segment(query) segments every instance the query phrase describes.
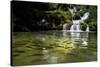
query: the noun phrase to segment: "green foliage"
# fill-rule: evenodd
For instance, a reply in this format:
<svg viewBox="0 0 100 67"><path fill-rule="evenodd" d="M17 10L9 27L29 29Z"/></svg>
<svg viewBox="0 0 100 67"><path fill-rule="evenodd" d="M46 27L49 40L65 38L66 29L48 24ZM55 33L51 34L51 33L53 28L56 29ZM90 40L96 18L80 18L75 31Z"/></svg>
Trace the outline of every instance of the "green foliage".
<svg viewBox="0 0 100 67"><path fill-rule="evenodd" d="M47 14L48 12L47 16L48 14L48 19L50 22L55 22L55 24L58 20L59 22L60 24L62 20L63 21L67 23L69 22L66 22L71 20L71 13L70 15L69 11L64 11L60 9L55 9L57 10L50 11L46 11ZM49 19L50 19L51 20L49 20Z"/></svg>
<svg viewBox="0 0 100 67"><path fill-rule="evenodd" d="M87 24L85 23L81 23L80 26L81 29L85 31L87 26Z"/></svg>
<svg viewBox="0 0 100 67"><path fill-rule="evenodd" d="M67 23L68 27L70 27L72 22L72 17L70 11L67 9L70 8L76 7L76 11L78 12L76 12L74 17L79 18L81 17L79 16L83 16L85 12L89 12L90 13L89 18L84 22L87 24L93 25L91 26L90 27L91 32L92 30L96 30L97 26L96 28L97 20L97 6L83 5L67 4L51 3L44 3L36 2L32 3L22 2L12 2L12 17L13 27L15 31L21 31L25 30L27 31L31 31L39 29L62 29L62 25L65 23ZM40 24L42 19L45 19L47 23L47 26L46 23L45 23L40 26L39 24ZM85 25L81 26L84 28L81 29L85 29ZM94 25L96 26L93 26Z"/></svg>
<svg viewBox="0 0 100 67"><path fill-rule="evenodd" d="M95 31L97 31L97 23L96 22L92 22L90 23L89 24L90 30Z"/></svg>

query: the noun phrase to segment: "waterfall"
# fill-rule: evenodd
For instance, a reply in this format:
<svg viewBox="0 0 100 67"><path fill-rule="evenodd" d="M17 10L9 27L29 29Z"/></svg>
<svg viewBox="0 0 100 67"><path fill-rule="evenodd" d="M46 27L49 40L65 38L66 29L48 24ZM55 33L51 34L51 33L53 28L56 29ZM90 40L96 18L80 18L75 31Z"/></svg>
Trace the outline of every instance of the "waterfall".
<svg viewBox="0 0 100 67"><path fill-rule="evenodd" d="M63 24L63 31L67 31L67 24Z"/></svg>
<svg viewBox="0 0 100 67"><path fill-rule="evenodd" d="M73 20L73 16L75 15L75 12L77 12L76 7L73 7L73 9L69 8L69 10L72 16L72 23L73 23L71 27L70 26L70 31L73 32L80 32L81 31L80 28L80 20Z"/></svg>
<svg viewBox="0 0 100 67"><path fill-rule="evenodd" d="M89 26L87 24L86 32L89 32Z"/></svg>
<svg viewBox="0 0 100 67"><path fill-rule="evenodd" d="M71 12L72 17L75 15L76 9L77 8L71 9L69 7L70 14Z"/></svg>
<svg viewBox="0 0 100 67"><path fill-rule="evenodd" d="M89 15L89 12L87 12L82 16L84 17L81 17L82 22L83 21L87 19Z"/></svg>
<svg viewBox="0 0 100 67"><path fill-rule="evenodd" d="M70 31L73 32L81 32L82 30L80 28L80 23L84 23L84 21L88 18L89 14L89 12L83 13L85 14L81 17L80 18L82 19L77 20L73 20L73 16L75 16L75 14L77 11L76 7L73 7L73 10L72 8L68 8L72 16L72 23L73 23L71 27L70 26ZM86 31L88 32L89 31L89 27L87 25Z"/></svg>
<svg viewBox="0 0 100 67"><path fill-rule="evenodd" d="M81 31L80 28L80 20L73 20L73 24L70 29L71 32L80 32Z"/></svg>

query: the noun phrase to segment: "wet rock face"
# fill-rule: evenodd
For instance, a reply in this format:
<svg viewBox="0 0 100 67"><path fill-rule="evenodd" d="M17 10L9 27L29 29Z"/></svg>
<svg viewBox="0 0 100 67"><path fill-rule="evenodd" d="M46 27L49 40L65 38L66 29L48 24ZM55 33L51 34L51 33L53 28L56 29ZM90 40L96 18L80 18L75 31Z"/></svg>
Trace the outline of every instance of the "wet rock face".
<svg viewBox="0 0 100 67"><path fill-rule="evenodd" d="M73 18L73 20L80 20L81 19L79 15L75 15Z"/></svg>

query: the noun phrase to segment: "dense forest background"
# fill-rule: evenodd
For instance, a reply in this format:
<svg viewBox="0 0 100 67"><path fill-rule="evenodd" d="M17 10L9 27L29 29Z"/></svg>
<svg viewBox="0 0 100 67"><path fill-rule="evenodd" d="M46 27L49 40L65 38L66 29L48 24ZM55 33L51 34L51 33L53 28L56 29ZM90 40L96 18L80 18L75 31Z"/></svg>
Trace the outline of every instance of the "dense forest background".
<svg viewBox="0 0 100 67"><path fill-rule="evenodd" d="M76 20L80 19L81 15L82 17L85 12L89 12L90 14L88 19L84 21L86 22L82 23L81 24L81 28L84 30L85 29L87 24L88 24L91 31L96 31L97 29L97 6L87 5L82 5L68 4L52 3L48 3L36 2L32 2L16 1L12 1L11 4L11 16L12 28L14 32L20 32L27 31L25 32L32 31L47 30L62 30L62 27L65 22L68 26L68 28L69 30L72 24L72 19ZM68 8L74 8L72 7L76 7L77 11L77 14L76 12L74 17L71 16L70 10L69 12Z"/></svg>

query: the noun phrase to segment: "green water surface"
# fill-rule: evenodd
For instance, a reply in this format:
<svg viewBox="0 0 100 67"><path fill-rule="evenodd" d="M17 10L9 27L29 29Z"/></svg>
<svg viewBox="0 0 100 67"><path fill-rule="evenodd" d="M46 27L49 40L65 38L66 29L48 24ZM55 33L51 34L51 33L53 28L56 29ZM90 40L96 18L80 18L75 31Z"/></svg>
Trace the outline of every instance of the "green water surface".
<svg viewBox="0 0 100 67"><path fill-rule="evenodd" d="M97 37L96 32L75 32L77 33L70 32L54 31L42 31L38 32L14 32L12 36L12 63L14 66L23 65L30 65L47 64L64 63L78 62L95 61L97 60Z"/></svg>

